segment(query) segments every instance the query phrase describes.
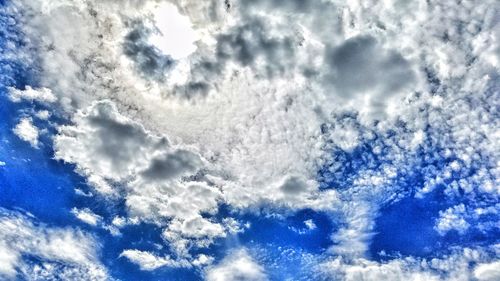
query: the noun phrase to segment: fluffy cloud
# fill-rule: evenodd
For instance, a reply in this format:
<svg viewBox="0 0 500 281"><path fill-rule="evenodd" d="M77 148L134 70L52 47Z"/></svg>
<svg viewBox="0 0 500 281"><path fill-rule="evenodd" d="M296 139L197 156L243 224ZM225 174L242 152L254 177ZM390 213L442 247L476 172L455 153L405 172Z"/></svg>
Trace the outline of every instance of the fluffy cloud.
<svg viewBox="0 0 500 281"><path fill-rule="evenodd" d="M476 266L474 270L474 277L482 281L497 280L500 276L500 261L494 261L496 262L487 263L483 263Z"/></svg>
<svg viewBox="0 0 500 281"><path fill-rule="evenodd" d="M19 1L28 20L23 21L23 31L40 53L40 83L45 94L14 90L15 99L32 99L52 95L73 123L61 127L54 141L55 157L74 165L100 193L123 198L130 218L161 224L163 238L177 254L194 263L189 249L208 246L217 238L224 238L231 227L214 216L220 202L237 211L254 211L264 207L277 212L308 208L327 211L340 227L331 235L335 245L328 253L360 261L349 268L340 263L341 277L346 279L438 277L433 273L420 273L418 266L406 261L383 264L361 260L366 254L380 208L407 196L425 197L435 191L440 191L451 208L442 210L436 228L441 234L458 227L460 236L476 223L482 230L493 229L498 208L491 203L498 201L499 189L498 112L498 9L495 1L441 1L434 3L423 1L237 1L174 2L183 20L199 36L186 41L185 54L175 55L167 50L169 32L159 16L166 9L175 10L172 5L153 1L36 1ZM175 264L181 261L137 250L128 250L122 255L148 269Z"/></svg>
<svg viewBox="0 0 500 281"><path fill-rule="evenodd" d="M36 222L34 218L0 208L0 249L0 276L7 278L14 278L18 276L30 280L58 278L66 276L76 280L108 280L106 269L100 264L97 253L99 245L92 236L75 229L67 228L52 228ZM38 262L29 261L26 256L35 257Z"/></svg>
<svg viewBox="0 0 500 281"><path fill-rule="evenodd" d="M190 267L191 264L186 260L180 261L176 261L171 259L167 257L159 257L152 254L148 252L136 250L124 250L120 256L128 259L132 262L138 264L142 270L153 270L163 266L176 267Z"/></svg>
<svg viewBox="0 0 500 281"><path fill-rule="evenodd" d="M363 113L367 112L369 114L384 112L391 97L395 95L404 96L411 92L411 86L415 84L416 76L410 63L400 54L392 50L387 50L381 47L374 37L361 35L348 39L340 45L326 49L325 62L329 68L325 72L325 82L333 87L334 95L340 102L355 104L355 108Z"/></svg>
<svg viewBox="0 0 500 281"><path fill-rule="evenodd" d="M73 208L71 211L77 218L83 222L87 223L87 224L95 226L102 221L102 217L94 213L90 210L88 208L84 209L79 209Z"/></svg>
<svg viewBox="0 0 500 281"><path fill-rule="evenodd" d="M32 147L37 148L38 148L39 142L39 129L33 124L33 120L28 117L26 117L21 119L19 123L13 128L13 132L22 140L27 142L30 143Z"/></svg>
<svg viewBox="0 0 500 281"><path fill-rule="evenodd" d="M317 267L321 277L329 279L352 280L436 280L472 280L475 278L489 280L499 272L492 268L496 262L489 263L492 258L486 249L470 249L466 248L455 252L444 257L427 259L412 257L396 257L388 261L380 262L370 261L363 258L354 260L338 258L322 263ZM475 266L471 271L471 264Z"/></svg>
<svg viewBox="0 0 500 281"><path fill-rule="evenodd" d="M38 89L34 89L29 86L27 86L25 90L21 90L14 88L9 88L9 95L10 99L14 102L20 102L21 100L36 101L48 103L52 103L56 101L56 96L52 93L50 89L44 88Z"/></svg>
<svg viewBox="0 0 500 281"><path fill-rule="evenodd" d="M465 206L462 204L455 206L448 209L440 212L440 216L435 227L436 230L442 235L446 234L449 230L455 230L462 234L470 227L470 224L464 219L465 211L466 213Z"/></svg>
<svg viewBox="0 0 500 281"><path fill-rule="evenodd" d="M78 164L78 168L82 173L118 181L125 179L135 173L137 169L147 166L149 159L153 157L157 147L160 154L163 148L168 147L168 141L148 134L142 126L131 121L118 113L112 103L106 102L100 102L89 108L89 112L82 112L74 118L75 126L65 126L60 128L60 132L54 140L54 146L56 151L55 158Z"/></svg>
<svg viewBox="0 0 500 281"><path fill-rule="evenodd" d="M206 274L206 280L211 281L233 280L262 281L268 279L262 266L261 266L255 262L245 249L239 249L228 255L221 263L209 268Z"/></svg>
<svg viewBox="0 0 500 281"><path fill-rule="evenodd" d="M188 251L190 240L196 245L208 245L216 237L226 236L224 226L201 217L201 213L213 213L217 210L218 202L221 198L221 192L214 186L196 179L195 175L204 166L204 162L197 153L186 149L173 147L167 137L157 136L147 131L139 124L119 114L111 102L99 102L90 107L87 112L80 112L74 119L74 124L61 127L54 141L57 159L76 164L79 172L89 177L89 183L94 185L99 192L109 196L111 201L118 196L123 196L130 216L136 219L153 222L167 226L164 235L178 255L189 257ZM78 210L74 209L72 213L85 222L95 225L102 219L88 210ZM125 256L135 261L130 254L136 252L126 252ZM113 189L119 182L124 189ZM170 263L157 262L166 265ZM169 223L166 219L173 219ZM192 176L191 181L188 176Z"/></svg>

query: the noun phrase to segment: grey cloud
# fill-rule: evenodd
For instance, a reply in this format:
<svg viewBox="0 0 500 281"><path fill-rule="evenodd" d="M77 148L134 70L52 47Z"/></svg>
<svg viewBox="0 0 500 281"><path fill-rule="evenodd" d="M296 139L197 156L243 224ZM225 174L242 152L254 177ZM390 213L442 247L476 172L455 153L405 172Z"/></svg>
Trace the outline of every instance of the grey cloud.
<svg viewBox="0 0 500 281"><path fill-rule="evenodd" d="M278 38L270 35L264 23L259 19L254 19L243 25L235 27L232 32L219 36L217 40L217 58L222 61L233 59L244 66L256 67L255 62L260 57L264 58L265 64L264 70L266 76L270 78L275 75L284 73L290 67L293 62L293 58L295 54L295 43L293 39L289 37Z"/></svg>
<svg viewBox="0 0 500 281"><path fill-rule="evenodd" d="M216 85L219 76L224 73L227 64L232 61L242 66L251 68L260 78L271 79L277 76L285 74L295 67L296 47L299 45L297 40L290 35L278 36L272 35L263 20L257 18L253 18L244 24L233 27L229 31L218 36L215 54L215 58L202 57L201 60L193 65L191 74L191 78L189 82L176 88L176 93L181 94L185 97L190 98L200 95L205 95Z"/></svg>
<svg viewBox="0 0 500 281"><path fill-rule="evenodd" d="M200 166L201 162L199 156L191 152L184 150L178 150L164 155L163 155L152 160L149 167L143 172L142 171L142 176L146 179L155 181L160 180L168 180L176 177L186 172L193 172Z"/></svg>
<svg viewBox="0 0 500 281"><path fill-rule="evenodd" d="M342 98L349 98L356 95L369 92L376 95L385 96L390 96L401 90L415 81L415 74L408 61L403 58L399 53L390 50L386 50L380 46L376 39L370 36L358 36L347 40L339 46L331 48L327 48L325 58L329 73L325 75L326 83L334 87L338 96Z"/></svg>
<svg viewBox="0 0 500 281"><path fill-rule="evenodd" d="M342 3L334 3L334 1L324 0L250 0L246 1L238 1L239 13L246 19L251 19L257 15L261 15L263 11L270 12L274 17L278 16L287 23L288 28L298 27L298 25L302 26L313 32L318 39L323 42L330 42L339 35L343 34L345 25L342 13ZM342 36L338 36L340 39ZM302 29L299 27L298 30Z"/></svg>
<svg viewBox="0 0 500 281"><path fill-rule="evenodd" d="M285 194L292 195L296 195L304 192L307 191L307 186L305 182L301 179L297 177L290 177L290 178L286 180L284 184L281 187L281 188Z"/></svg>
<svg viewBox="0 0 500 281"><path fill-rule="evenodd" d="M157 80L162 80L166 72L171 69L175 61L169 56L163 54L153 46L147 43L147 39L151 32L141 25L137 25L131 32L129 32L125 38L123 46L125 56L126 55L135 62L137 68L145 77Z"/></svg>
<svg viewBox="0 0 500 281"><path fill-rule="evenodd" d="M255 7L255 6L259 7L288 10L288 11L300 13L308 13L317 8L323 8L327 5L330 5L330 3L325 3L324 1L312 0L252 0L248 1L241 1L242 8L247 9L250 7Z"/></svg>
<svg viewBox="0 0 500 281"><path fill-rule="evenodd" d="M96 103L90 107L88 113L80 113L74 118L75 126L65 126L60 129L60 133L55 138L54 146L56 151L56 159L60 159L78 164L79 170L86 174L90 173L114 180L121 180L130 175L139 166L148 161L154 151L168 148L169 144L166 138L157 137L150 134L139 124L120 115L114 105L109 100Z"/></svg>
<svg viewBox="0 0 500 281"><path fill-rule="evenodd" d="M95 147L99 155L103 156L111 162L114 167L122 167L119 169L125 169L132 160L145 144L151 143L150 137L145 131L143 127L131 122L122 122L110 113L109 110L113 110L106 104L102 104L93 108L98 112L88 117L89 124L93 128L95 136Z"/></svg>

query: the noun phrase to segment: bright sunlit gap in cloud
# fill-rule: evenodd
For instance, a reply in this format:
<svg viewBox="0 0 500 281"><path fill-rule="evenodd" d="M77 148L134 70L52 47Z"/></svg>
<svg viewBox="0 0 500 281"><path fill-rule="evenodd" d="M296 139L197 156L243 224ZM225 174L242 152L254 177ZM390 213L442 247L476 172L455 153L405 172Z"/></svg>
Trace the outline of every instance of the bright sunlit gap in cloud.
<svg viewBox="0 0 500 281"><path fill-rule="evenodd" d="M170 56L174 59L177 60L185 58L198 49L195 43L199 38L199 36L192 26L190 19L186 16L182 15L178 9L173 4L166 2L161 3L158 3L153 11L154 23L156 30L149 38L149 43L156 47L163 53Z"/></svg>

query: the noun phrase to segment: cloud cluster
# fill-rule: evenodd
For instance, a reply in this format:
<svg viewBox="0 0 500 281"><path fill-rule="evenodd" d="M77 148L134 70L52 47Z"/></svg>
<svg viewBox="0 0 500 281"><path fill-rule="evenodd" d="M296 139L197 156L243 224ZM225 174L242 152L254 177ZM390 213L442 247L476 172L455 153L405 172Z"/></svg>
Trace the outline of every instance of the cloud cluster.
<svg viewBox="0 0 500 281"><path fill-rule="evenodd" d="M34 89L29 86L27 86L25 90L21 90L14 88L9 88L9 95L10 99L14 102L20 102L21 100L36 101L48 103L52 103L56 101L56 96L52 93L50 89L45 88L39 89Z"/></svg>
<svg viewBox="0 0 500 281"><path fill-rule="evenodd" d="M12 279L18 277L28 280L34 280L60 278L70 278L74 280L109 280L106 269L100 264L97 252L100 246L93 237L79 230L70 228L56 228L37 223L33 217L16 212L0 208L0 257L0 277Z"/></svg>
<svg viewBox="0 0 500 281"><path fill-rule="evenodd" d="M10 90L11 99L55 103L71 123L61 126L54 140L55 158L73 164L94 188L110 200L124 200L127 217L122 220L153 222L162 228L162 236L176 258L132 248L121 254L147 271L163 266L182 267L210 264L210 257L191 254L192 250L207 247L219 238L227 237L235 225L216 216L221 203L236 212L254 212L263 208L280 214L306 209L326 211L339 227L331 236L333 245L327 253L336 256L328 266L342 280L443 278L435 271L452 272L445 257L434 262L402 258L385 263L365 260L381 208L404 198L424 199L438 191L444 202L435 222L435 231L444 236L454 230L461 236L476 230L485 232L497 229L499 184L499 58L498 7L494 0L474 1L357 1L175 1L113 1L35 0L11 4L23 10L23 31L40 53L40 90ZM256 280L266 279L263 271L244 251L237 251L207 272L208 279L237 278L232 260L239 261ZM188 28L189 40L177 46L167 37L172 34L159 15L167 10ZM29 118L23 119L15 130L20 137L36 146L38 137ZM488 260L474 269L475 278L487 280L496 274ZM75 209L73 214L89 224L99 224L93 213ZM171 49L181 46L185 54L175 54Z"/></svg>
<svg viewBox="0 0 500 281"><path fill-rule="evenodd" d="M17 125L13 128L13 132L22 140L28 142L32 147L37 148L38 148L39 142L39 129L33 124L33 120L28 117L26 117L21 119Z"/></svg>
<svg viewBox="0 0 500 281"><path fill-rule="evenodd" d="M215 213L221 193L217 187L201 180L203 176L204 161L196 151L173 146L165 136L157 136L147 131L139 124L118 113L116 107L107 100L93 104L86 112L81 112L73 118L74 125L60 127L59 133L54 140L55 157L69 163L75 163L79 172L89 177L89 184L93 184L100 193L108 196L111 200L122 197L125 201L130 217L167 226L163 236L170 242L173 249L179 256L188 256L188 239L193 239L200 245L209 244L215 238L225 235L224 227L201 216L202 213ZM87 212L74 211L79 218L92 224L97 224L97 218Z"/></svg>
<svg viewBox="0 0 500 281"><path fill-rule="evenodd" d="M428 280L493 280L499 277L499 271L493 268L498 262L490 259L488 253L483 249L473 249L465 248L442 258L425 259L412 257L400 257L388 261L380 262L370 261L365 259L347 260L341 258L337 258L323 263L318 266L321 278L347 280Z"/></svg>

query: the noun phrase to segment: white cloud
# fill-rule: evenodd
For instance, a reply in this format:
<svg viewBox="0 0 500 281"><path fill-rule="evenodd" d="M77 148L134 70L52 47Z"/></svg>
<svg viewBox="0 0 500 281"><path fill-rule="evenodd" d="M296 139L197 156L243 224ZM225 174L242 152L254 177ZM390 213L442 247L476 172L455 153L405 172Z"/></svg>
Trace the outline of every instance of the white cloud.
<svg viewBox="0 0 500 281"><path fill-rule="evenodd" d="M304 221L304 223L309 230L313 230L317 228L317 227L313 220L311 219Z"/></svg>
<svg viewBox="0 0 500 281"><path fill-rule="evenodd" d="M422 280L461 280L465 281L483 277L488 278L497 273L492 267L496 262L489 263L492 257L486 253L485 249L471 249L465 248L462 250L456 251L446 256L439 258L430 258L430 259L411 257L395 257L390 260L381 262L371 261L363 258L355 259L343 259L342 257L332 258L328 261L321 263L316 267L321 277L328 279L351 281L374 280L409 280L413 281ZM471 269L469 264L480 263L474 270Z"/></svg>
<svg viewBox="0 0 500 281"><path fill-rule="evenodd" d="M36 101L47 103L52 103L56 101L56 97L50 89L46 88L34 89L30 86L26 86L25 90L21 90L14 88L9 88L9 95L10 99L14 102L20 102L21 100Z"/></svg>
<svg viewBox="0 0 500 281"><path fill-rule="evenodd" d="M0 167L7 165L6 164L6 162L0 161Z"/></svg>
<svg viewBox="0 0 500 281"><path fill-rule="evenodd" d="M500 261L496 261L494 262L488 263L484 263L477 265L474 269L474 277L481 281L490 281L499 280L500 278Z"/></svg>
<svg viewBox="0 0 500 281"><path fill-rule="evenodd" d="M182 177L193 175L205 165L203 160L194 151L173 147L165 137L153 135L137 123L119 114L111 102L98 102L86 112L80 112L74 119L75 125L68 125L60 128L59 133L54 140L56 158L76 164L79 172L89 176L89 184L96 183L96 190L113 198L123 195L130 218L153 222L166 227L164 236L179 256L190 257L188 250L191 243L202 246L207 246L217 237L225 236L226 229L221 225L201 217L201 213L213 213L217 210L218 201L222 199L220 191L215 187L196 180L190 181ZM73 209L73 213L80 219L92 225L98 224L101 219L87 210L79 210ZM114 190L111 186L115 183L122 183L125 190ZM172 219L169 223L166 219Z"/></svg>
<svg viewBox="0 0 500 281"><path fill-rule="evenodd" d="M156 256L149 252L137 250L124 250L120 255L120 257L124 257L128 259L132 262L139 265L142 270L147 270L149 271L154 270L160 267L166 266L173 267L190 267L191 265L187 260L183 260L179 261L178 260L174 260L168 257L162 257Z"/></svg>
<svg viewBox="0 0 500 281"><path fill-rule="evenodd" d="M14 127L13 132L21 139L31 144L32 147L37 148L38 148L39 142L38 137L39 139L39 132L38 128L34 125L32 119L28 117L26 117L21 119L19 123Z"/></svg>
<svg viewBox="0 0 500 281"><path fill-rule="evenodd" d="M37 112L36 112L35 116L40 119L43 120L48 120L50 118L51 114L48 110L41 110Z"/></svg>
<svg viewBox="0 0 500 281"><path fill-rule="evenodd" d="M32 12L22 29L40 51L40 84L50 89L67 115L73 117L73 124L61 127L55 139L56 158L76 164L78 170L99 192L125 197L129 216L162 224L164 237L175 237L174 247L184 255L190 244L208 244L211 240L202 236L223 237L227 227L212 218L199 217L200 213L214 214L220 201L235 209L247 211L266 206L274 210L310 208L334 212L343 226L331 237L337 243L331 252L348 257L360 257L366 255L379 207L406 195L397 183L413 171L422 171L424 184L410 187L420 198L451 180L444 191L447 199L488 197L493 198L499 194L498 144L500 139L496 117L498 54L498 24L493 15L497 9L495 0L455 2L446 0L433 3L418 1L232 1L228 12L221 1L176 1L177 9L187 16L200 40L185 49L189 56L183 59L183 79L171 79L168 72L151 61L155 76L158 69L164 80L153 81L137 73L136 61L125 54L124 44L136 21L157 21L159 32L163 28L157 5L134 1L97 1L93 2L35 0L13 4ZM456 226L464 232L469 222L454 210L443 210L437 228L442 234ZM348 185L334 190L319 192L316 172L325 165L340 179L334 185ZM332 150L350 153L365 145L361 164L351 174L342 172L349 159L330 155ZM454 163L442 168L429 164L438 156ZM362 266L354 274L373 271ZM113 101L93 104L102 97ZM163 40L147 41L158 47ZM374 271L386 267L376 264ZM425 156L415 154L420 148Z"/></svg>
<svg viewBox="0 0 500 281"><path fill-rule="evenodd" d="M82 209L72 208L71 213L77 217L80 220L86 223L91 225L96 226L102 221L102 217L94 213L89 209L88 208Z"/></svg>
<svg viewBox="0 0 500 281"><path fill-rule="evenodd" d="M471 225L465 220L466 212L465 206L462 204L452 207L451 207L444 211L440 211L440 216L437 221L435 228L441 236L445 234L451 230L455 230L459 233L462 234L466 232Z"/></svg>
<svg viewBox="0 0 500 281"><path fill-rule="evenodd" d="M206 281L239 281L243 280L252 281L259 281L268 280L268 278L263 267L258 264L248 253L246 249L239 249L234 251L227 256L218 264L212 267L209 267L206 273Z"/></svg>
<svg viewBox="0 0 500 281"><path fill-rule="evenodd" d="M88 112L79 112L74 118L75 126L63 126L59 128L59 134L54 138L55 157L64 161L78 164L79 171L88 176L92 175L117 181L125 179L138 171L137 170L147 166L149 160L157 147L160 155L162 149L168 147L167 140L148 134L140 124L132 122L127 118L119 114L113 104L109 102L100 102L89 108Z"/></svg>
<svg viewBox="0 0 500 281"><path fill-rule="evenodd" d="M178 8L172 4L167 2L162 3L155 3L156 8L153 8L153 12L154 24L157 29L149 39L150 43L164 53L170 56L174 59L181 59L186 57L195 51L197 47L194 43L198 38L196 32L192 29L192 25L189 18L179 13ZM171 39L175 37L175 41Z"/></svg>
<svg viewBox="0 0 500 281"><path fill-rule="evenodd" d="M165 228L163 236L170 246L179 256L189 258L189 249L194 246L199 247L207 247L217 238L225 237L227 232L234 232L234 225L218 220L202 217L201 213L215 215L220 202L228 202L238 208L242 204L258 204L266 199L267 194L261 191L253 198L242 192L241 187L236 189L238 181L220 178L226 171L207 160L190 146L175 145L164 136L151 133L138 123L119 113L111 101L101 101L74 116L72 125L66 125L59 128L59 134L54 138L55 158L71 163L75 163L79 172L88 177L88 182L96 187L96 190L111 197L124 196L129 218L157 223ZM336 207L331 203L336 201L335 192L327 192L320 194L316 191L314 182L297 176L285 177L283 182L279 176L276 184L267 187L278 191L275 198L270 199L291 208L299 207L321 209L330 209ZM247 186L248 192L254 192ZM119 185L120 189L112 188Z"/></svg>
<svg viewBox="0 0 500 281"><path fill-rule="evenodd" d="M47 279L63 276L71 271L76 280L107 280L107 273L105 268L100 264L97 253L99 245L93 237L76 229L68 228L58 228L48 227L42 224L34 222L34 218L0 208L0 249L0 276L7 278L13 278L17 275L27 279L35 279L40 273L35 267L44 267L43 276ZM42 264L37 266L23 258L26 254L39 258ZM51 271L48 267L53 268Z"/></svg>

